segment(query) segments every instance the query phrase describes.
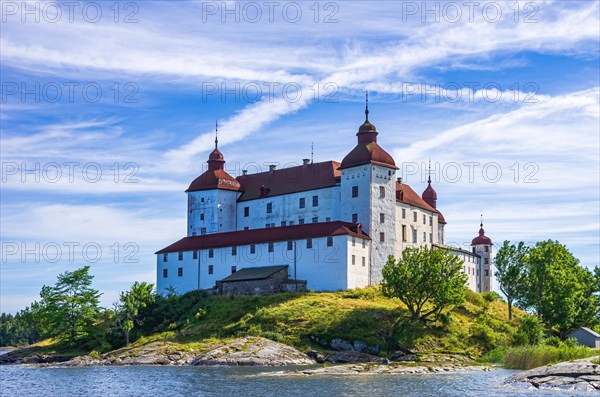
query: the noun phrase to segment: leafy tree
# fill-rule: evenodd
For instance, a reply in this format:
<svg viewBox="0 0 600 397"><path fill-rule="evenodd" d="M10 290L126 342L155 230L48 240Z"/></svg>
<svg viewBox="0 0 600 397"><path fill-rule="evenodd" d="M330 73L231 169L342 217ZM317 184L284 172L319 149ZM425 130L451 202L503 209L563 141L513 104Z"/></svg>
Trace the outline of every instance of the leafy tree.
<svg viewBox="0 0 600 397"><path fill-rule="evenodd" d="M81 338L87 336L100 310L99 303L100 292L91 287L93 276L89 274L89 265L71 272L67 271L59 275L55 287L43 286L41 293L43 311L48 327L49 336L55 336L61 339L66 339L70 344L74 344Z"/></svg>
<svg viewBox="0 0 600 397"><path fill-rule="evenodd" d="M546 326L558 334L561 338L565 338L568 333L581 326L592 326L598 322L597 314L600 307L600 300L594 293L596 289L596 281L594 275L588 270L580 266L578 261L560 242L548 240L537 243L528 255L525 282L520 304L526 309L531 309L536 313Z"/></svg>
<svg viewBox="0 0 600 397"><path fill-rule="evenodd" d="M529 316L524 317L519 326L517 332L513 336L513 344L518 345L538 345L542 340L544 336L544 326L537 317L528 315Z"/></svg>
<svg viewBox="0 0 600 397"><path fill-rule="evenodd" d="M144 282L135 282L131 287L129 291L121 292L119 300L115 305L115 320L118 328L123 332L126 346L129 345L130 333L134 328L136 324L139 325L144 321L140 316L140 311L150 305L155 301L155 295L153 289L154 285Z"/></svg>
<svg viewBox="0 0 600 397"><path fill-rule="evenodd" d="M406 304L413 319L417 319L423 322L436 321L444 309L452 305L457 305L463 303L465 299L467 276L463 271L462 260L442 249L432 249L424 246L417 249L413 248L405 248L401 258L397 260L391 255L383 270L382 292L389 297L396 297Z"/></svg>
<svg viewBox="0 0 600 397"><path fill-rule="evenodd" d="M510 243L510 241L504 241L503 245L496 254L494 262L497 270L494 274L499 284L500 289L507 299L508 311L508 319L512 321L512 311L513 303L519 296L523 289L524 283L524 278L526 262L529 249L522 241L515 245Z"/></svg>

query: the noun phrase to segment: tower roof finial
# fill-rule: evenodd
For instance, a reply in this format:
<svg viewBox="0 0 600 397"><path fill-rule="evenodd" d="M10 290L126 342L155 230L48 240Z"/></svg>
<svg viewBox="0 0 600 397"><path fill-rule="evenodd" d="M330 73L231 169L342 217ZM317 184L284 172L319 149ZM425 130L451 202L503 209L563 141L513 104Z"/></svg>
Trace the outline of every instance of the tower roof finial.
<svg viewBox="0 0 600 397"><path fill-rule="evenodd" d="M311 164L314 163L314 142L311 142Z"/></svg>
<svg viewBox="0 0 600 397"><path fill-rule="evenodd" d="M480 227L483 227L482 218L482 211L481 209L480 218Z"/></svg>
<svg viewBox="0 0 600 397"><path fill-rule="evenodd" d="M218 147L218 120L216 120L215 123L215 149L219 148Z"/></svg>
<svg viewBox="0 0 600 397"><path fill-rule="evenodd" d="M431 161L429 158L428 173L428 184L431 184Z"/></svg>
<svg viewBox="0 0 600 397"><path fill-rule="evenodd" d="M365 113L366 121L368 121L369 110L368 109L368 90L366 90L366 104Z"/></svg>

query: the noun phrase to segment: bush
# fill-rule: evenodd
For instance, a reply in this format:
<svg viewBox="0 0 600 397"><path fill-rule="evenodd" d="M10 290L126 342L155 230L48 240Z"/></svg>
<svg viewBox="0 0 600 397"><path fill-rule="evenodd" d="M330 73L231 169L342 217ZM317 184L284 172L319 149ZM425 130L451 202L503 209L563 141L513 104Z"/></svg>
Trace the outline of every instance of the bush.
<svg viewBox="0 0 600 397"><path fill-rule="evenodd" d="M500 301L498 302L504 302L504 300L501 295L494 291L489 291L491 292L485 292L481 294L481 295L485 301L492 302Z"/></svg>
<svg viewBox="0 0 600 397"><path fill-rule="evenodd" d="M526 345L538 345L542 341L544 334L544 328L542 324L537 317L531 316L526 316L520 323L516 333L513 336L513 345L521 346Z"/></svg>

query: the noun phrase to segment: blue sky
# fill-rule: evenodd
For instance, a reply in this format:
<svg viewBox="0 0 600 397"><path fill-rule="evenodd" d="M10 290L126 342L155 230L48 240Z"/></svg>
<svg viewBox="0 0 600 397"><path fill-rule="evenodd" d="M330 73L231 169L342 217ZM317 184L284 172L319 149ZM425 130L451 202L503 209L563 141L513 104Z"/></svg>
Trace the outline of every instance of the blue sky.
<svg viewBox="0 0 600 397"><path fill-rule="evenodd" d="M363 122L364 90L370 90L370 119L379 129L379 143L394 156L406 181L419 193L425 188L427 160L431 158L439 207L447 221L447 240L465 247L477 233L482 210L487 233L497 245L506 240L533 242L552 238L564 243L588 268L598 265L600 257L599 2L519 2L518 17L513 2L483 2L471 11L460 1L460 17L448 2L428 2L432 14L426 14L422 2L279 2L270 18L266 3L153 1L120 3L118 16L112 2L100 4L102 15L96 18L97 3L77 2L71 14L64 3L29 2L30 15L24 12L22 2L2 2L1 49L2 261L0 265L1 311L15 312L37 298L41 285L53 283L59 273L82 266L87 258L106 307L134 281L155 281L155 251L183 236L186 229L186 187L203 169L214 138L214 121L218 118L220 146L231 174L272 164L300 163L314 146L315 161L339 160L354 147L356 129Z"/></svg>

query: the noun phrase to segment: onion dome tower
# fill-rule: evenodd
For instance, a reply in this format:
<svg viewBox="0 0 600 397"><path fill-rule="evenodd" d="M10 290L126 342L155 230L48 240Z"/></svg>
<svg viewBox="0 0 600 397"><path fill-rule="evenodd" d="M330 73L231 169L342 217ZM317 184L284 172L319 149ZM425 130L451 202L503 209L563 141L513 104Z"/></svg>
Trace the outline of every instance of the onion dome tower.
<svg viewBox="0 0 600 397"><path fill-rule="evenodd" d="M483 223L481 218L479 233L477 237L474 238L471 245L474 253L478 254L480 258L478 265L477 292L488 292L492 290L492 265L491 261L492 251L492 241L489 237L485 235L485 231L483 228Z"/></svg>
<svg viewBox="0 0 600 397"><path fill-rule="evenodd" d="M188 196L188 236L201 235L235 230L236 208L237 199L241 192L241 184L224 170L225 161L224 156L218 148L218 124L215 124L215 146L208 159L208 169L202 174L193 180L186 192Z"/></svg>

